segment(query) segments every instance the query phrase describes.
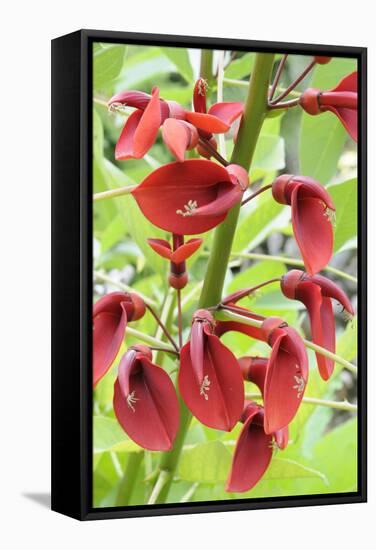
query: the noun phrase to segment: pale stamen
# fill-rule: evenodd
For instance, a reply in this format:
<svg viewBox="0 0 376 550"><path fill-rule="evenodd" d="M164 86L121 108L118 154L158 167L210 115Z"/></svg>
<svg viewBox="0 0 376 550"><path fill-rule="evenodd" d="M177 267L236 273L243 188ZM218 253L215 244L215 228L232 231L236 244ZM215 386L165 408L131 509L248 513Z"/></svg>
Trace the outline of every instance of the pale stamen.
<svg viewBox="0 0 376 550"><path fill-rule="evenodd" d="M140 399L135 397L135 391L133 391L127 396L126 400L128 405L131 409L134 413L135 411L134 403L135 404Z"/></svg>
<svg viewBox="0 0 376 550"><path fill-rule="evenodd" d="M294 379L296 383L293 387L293 389L297 390L297 398L300 398L302 395L305 389L305 382L302 376L295 376L294 374Z"/></svg>
<svg viewBox="0 0 376 550"><path fill-rule="evenodd" d="M205 400L207 401L209 397L208 396L206 392L210 391L210 387L209 387L211 383L207 375L206 374L201 385L200 390L200 395L204 396Z"/></svg>
<svg viewBox="0 0 376 550"><path fill-rule="evenodd" d="M176 210L176 214L182 215L183 217L190 216L191 216L195 209L196 210L198 206L197 200L190 199L187 204L184 205L184 209L185 211L180 210Z"/></svg>

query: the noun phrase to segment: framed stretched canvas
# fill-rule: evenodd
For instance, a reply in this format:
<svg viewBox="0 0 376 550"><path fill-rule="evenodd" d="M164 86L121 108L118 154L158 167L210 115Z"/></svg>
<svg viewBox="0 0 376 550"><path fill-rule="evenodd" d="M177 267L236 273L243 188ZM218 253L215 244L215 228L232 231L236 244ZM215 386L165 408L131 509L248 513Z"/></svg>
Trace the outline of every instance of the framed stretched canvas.
<svg viewBox="0 0 376 550"><path fill-rule="evenodd" d="M356 502L366 500L366 50L362 48L152 35L84 30L52 41L53 336L52 381L52 509L79 519L93 519Z"/></svg>

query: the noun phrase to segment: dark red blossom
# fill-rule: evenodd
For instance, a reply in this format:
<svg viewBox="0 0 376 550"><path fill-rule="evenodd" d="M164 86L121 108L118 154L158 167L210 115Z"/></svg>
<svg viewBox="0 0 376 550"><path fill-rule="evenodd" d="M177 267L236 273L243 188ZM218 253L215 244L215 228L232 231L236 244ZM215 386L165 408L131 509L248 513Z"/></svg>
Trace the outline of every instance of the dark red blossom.
<svg viewBox="0 0 376 550"><path fill-rule="evenodd" d="M227 431L231 431L241 416L244 399L244 387L241 370L237 360L231 351L224 345L214 333L215 322L209 311L200 309L194 314L190 341L185 344L181 351L181 359L178 380L180 392L185 403L195 417L201 422L209 427Z"/></svg>
<svg viewBox="0 0 376 550"><path fill-rule="evenodd" d="M141 345L135 345L126 352L120 363L114 389L114 399L113 404L115 414L121 426L131 439L143 448L154 451L167 451L171 449L179 427L179 408L178 401L174 386L167 373L160 367L152 363L152 353L148 347Z"/></svg>
<svg viewBox="0 0 376 550"><path fill-rule="evenodd" d="M326 64L330 62L332 58L333 57L323 56L314 56L314 59L317 64Z"/></svg>
<svg viewBox="0 0 376 550"><path fill-rule="evenodd" d="M354 314L353 308L350 301L341 288L325 277L320 275L311 276L304 272L299 270L292 270L283 276L281 283L281 288L284 295L289 298L298 300L304 303L307 309L310 320L312 339L314 343L334 353L335 353L335 323L331 299L337 300L350 315ZM331 375L334 368L334 361L323 355L316 353L318 367L321 377L326 381Z"/></svg>
<svg viewBox="0 0 376 550"><path fill-rule="evenodd" d="M132 192L143 214L155 225L165 230L178 235L190 235L204 232L216 226L224 220L229 209L239 202L248 184L248 174L243 168L237 165L230 165L225 168L216 163L201 159L191 159L183 163L173 162L160 167L147 176Z"/></svg>
<svg viewBox="0 0 376 550"><path fill-rule="evenodd" d="M285 428L273 434L267 434L264 430L264 409L253 402L245 401L244 410L241 420L244 424L237 441L234 452L230 473L227 480L226 487L226 491L233 492L243 492L252 489L262 477L266 471L272 458L274 445L282 449L288 444L288 428Z"/></svg>
<svg viewBox="0 0 376 550"><path fill-rule="evenodd" d="M206 91L203 92L205 108L197 112L190 112L174 101L165 101L159 97L159 89L154 87L151 95L138 91L127 91L119 93L112 97L108 104L110 108L121 106L128 106L136 109L128 118L117 143L114 156L118 160L125 160L133 158L142 158L155 142L160 127L162 127L162 137L168 148L178 161L183 162L186 150L190 150L198 145L199 133L207 137L213 133L224 133L228 131L232 122L243 113L243 104L238 102L225 102L213 104L206 113ZM199 94L199 90L205 90L205 86L198 83L203 82L201 78L195 85L194 98ZM198 102L194 99L194 106Z"/></svg>
<svg viewBox="0 0 376 550"><path fill-rule="evenodd" d="M173 235L173 246L171 247L170 243L163 239L147 239L148 243L154 251L162 257L170 260L170 265L169 284L174 288L179 290L185 287L188 281L188 275L186 271L186 265L185 261L195 253L202 243L202 239L197 238L191 239L184 243L184 237L181 235Z"/></svg>
<svg viewBox="0 0 376 550"><path fill-rule="evenodd" d="M323 112L330 111L336 115L354 141L357 141L357 102L358 98L357 89L357 83L358 77L357 72L353 72L342 79L334 89L327 91L323 91L314 88L310 88L304 91L300 98L300 104L305 111L311 115L317 115Z"/></svg>
<svg viewBox="0 0 376 550"><path fill-rule="evenodd" d="M103 297L96 302L93 309L93 381L94 387L110 368L117 355L124 337L127 324L130 321L135 321L141 318L145 312L145 305L142 299L135 293L113 292Z"/></svg>
<svg viewBox="0 0 376 550"><path fill-rule="evenodd" d="M330 260L333 252L333 227L331 221L335 211L335 207L329 194L322 185L311 178L303 176L281 175L272 183L272 191L274 199L279 203L291 205L293 231L307 270L312 275L324 268Z"/></svg>

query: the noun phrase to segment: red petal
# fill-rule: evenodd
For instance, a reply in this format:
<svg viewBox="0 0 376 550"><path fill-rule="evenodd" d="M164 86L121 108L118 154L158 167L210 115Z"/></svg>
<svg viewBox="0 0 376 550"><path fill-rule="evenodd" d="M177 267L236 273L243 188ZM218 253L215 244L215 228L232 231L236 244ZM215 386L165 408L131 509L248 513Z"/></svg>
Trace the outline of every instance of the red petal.
<svg viewBox="0 0 376 550"><path fill-rule="evenodd" d="M312 275L324 268L331 259L333 251L333 230L332 225L328 217L325 213L326 209L325 205L320 200L313 198L308 198L300 199L299 192L300 188L296 187L292 193L291 199L292 217L292 223L295 237L303 258L307 271Z"/></svg>
<svg viewBox="0 0 376 550"><path fill-rule="evenodd" d="M220 102L222 103L217 103L211 106L208 111L208 114L212 115L218 118L227 125L229 126L243 113L244 107L243 103L239 102Z"/></svg>
<svg viewBox="0 0 376 550"><path fill-rule="evenodd" d="M158 133L158 131L162 121L160 103L158 89L153 90L152 98L145 109L134 134L134 145L133 145L136 159L144 156L154 143Z"/></svg>
<svg viewBox="0 0 376 550"><path fill-rule="evenodd" d="M244 379L253 383L257 385L263 396L268 363L268 359L261 357L241 357L238 361L242 371Z"/></svg>
<svg viewBox="0 0 376 550"><path fill-rule="evenodd" d="M358 141L357 121L358 117L357 110L350 109L346 108L339 108L328 106L326 106L325 109L334 113L339 119L353 140L356 142Z"/></svg>
<svg viewBox="0 0 376 550"><path fill-rule="evenodd" d="M191 217L212 216L225 214L234 206L239 203L243 195L243 191L241 188L230 183L231 184L221 184L218 189L218 194L216 199L205 205L194 210Z"/></svg>
<svg viewBox="0 0 376 550"><path fill-rule="evenodd" d="M149 238L147 241L151 248L158 254L162 257L163 257L170 260L172 256L172 252L170 244L166 240L162 239L154 239Z"/></svg>
<svg viewBox="0 0 376 550"><path fill-rule="evenodd" d="M185 213L185 206L194 200L198 207L206 205L216 199L218 192L218 183L229 181L229 175L225 169L214 162L198 159L192 159L182 163L176 162L167 164L150 173L132 193L144 215L155 225L167 231L180 235L202 233L216 226L225 218L225 214L197 217L189 215L184 216L176 211Z"/></svg>
<svg viewBox="0 0 376 550"><path fill-rule="evenodd" d="M136 361L136 365L128 371L129 381L129 395L125 396L121 389L118 378L115 384L113 405L115 414L124 431L139 445L146 449L156 451L167 451L171 449L179 426L179 405L174 387L168 375L159 367L145 357ZM126 400L131 395L131 399Z"/></svg>
<svg viewBox="0 0 376 550"><path fill-rule="evenodd" d="M95 387L99 380L104 376L111 366L117 355L121 346L125 333L127 322L127 315L125 305L121 304L116 313L112 311L103 311L95 315L93 319L93 385Z"/></svg>
<svg viewBox="0 0 376 550"><path fill-rule="evenodd" d="M274 435L276 444L277 444L278 448L282 450L286 448L288 444L289 440L289 431L288 426L285 427L277 431Z"/></svg>
<svg viewBox="0 0 376 550"><path fill-rule="evenodd" d="M308 361L305 354L305 363L303 366L304 372L302 372L302 365L297 361L297 357L295 353L291 353L292 349L292 343L289 336L284 329L276 329L279 334L273 344L272 352L269 360L265 382L264 397L264 405L265 413L264 422L265 432L271 434L279 430L289 424L296 414L304 394L307 379L307 367Z"/></svg>
<svg viewBox="0 0 376 550"><path fill-rule="evenodd" d="M315 275L310 277L310 281L315 284L319 285L323 296L332 298L336 300L352 315L355 314L351 303L348 297L342 289L336 284L329 279L321 275Z"/></svg>
<svg viewBox="0 0 376 550"><path fill-rule="evenodd" d="M312 339L314 343L335 353L335 324L332 306L330 298L321 296L323 295L319 286L308 282L303 282L299 284L296 293L296 298L304 303L308 312L310 320ZM321 376L324 380L328 380L332 373L334 368L334 361L320 354L316 353L317 364Z"/></svg>
<svg viewBox="0 0 376 550"><path fill-rule="evenodd" d="M220 336L227 332L234 331L242 333L247 335L252 338L259 340L266 341L264 333L262 328L253 327L240 322L234 321L220 321L220 320L216 322L215 335ZM264 317L250 312L249 310L240 306L233 306L232 304L228 304L232 310L244 316L252 319L264 321Z"/></svg>
<svg viewBox="0 0 376 550"><path fill-rule="evenodd" d="M183 162L185 158L185 151L196 146L198 141L198 134L196 128L184 121L171 118L167 118L163 124L162 131L163 140L171 152L179 162Z"/></svg>
<svg viewBox="0 0 376 550"><path fill-rule="evenodd" d="M129 90L130 91L121 92L115 95L109 100L108 105L111 106L112 104L119 103L125 106L128 106L143 110L147 107L151 99L151 95L144 92Z"/></svg>
<svg viewBox="0 0 376 550"><path fill-rule="evenodd" d="M191 332L191 337L189 349L190 349L190 359L191 357L192 368L197 380L197 382L201 387L204 377L204 349L206 334L205 336L204 331L203 322L193 322Z"/></svg>
<svg viewBox="0 0 376 550"><path fill-rule="evenodd" d="M139 158L143 155L137 156L134 150L134 136L140 121L143 115L143 111L137 110L129 116L118 140L115 149L115 160L126 160L132 158Z"/></svg>
<svg viewBox="0 0 376 550"><path fill-rule="evenodd" d="M206 342L204 353L202 384L199 383L192 364L190 342L181 349L181 361L178 380L182 397L187 406L198 420L209 427L227 431L231 431L241 416L244 402L244 386L239 365L235 357L229 349L221 343L219 339L212 334L205 337Z"/></svg>
<svg viewBox="0 0 376 550"><path fill-rule="evenodd" d="M249 490L255 486L267 469L272 458L272 436L265 433L262 427L253 421L258 411L254 411L246 420L237 441L233 457L231 469L226 485L226 491L233 492L243 492Z"/></svg>
<svg viewBox="0 0 376 550"><path fill-rule="evenodd" d="M320 183L313 179L309 177L301 176L293 176L290 183L288 183L288 188L291 184L291 194L296 187L299 187L299 199L306 198L315 198L322 201L330 210L335 210L335 206L330 195L324 187Z"/></svg>
<svg viewBox="0 0 376 550"><path fill-rule="evenodd" d="M195 253L202 244L203 240L199 238L194 238L196 239L191 239L184 244L178 247L178 249L173 252L171 256L171 260L175 263L179 263L185 261Z"/></svg>
<svg viewBox="0 0 376 550"><path fill-rule="evenodd" d="M230 129L230 125L224 122L216 116L204 113L192 112L186 112L186 120L192 124L197 128L206 132L211 133L226 133Z"/></svg>
<svg viewBox="0 0 376 550"><path fill-rule="evenodd" d="M338 84L332 91L344 92L346 91L357 92L358 86L357 87L358 75L356 71L352 73L343 78Z"/></svg>

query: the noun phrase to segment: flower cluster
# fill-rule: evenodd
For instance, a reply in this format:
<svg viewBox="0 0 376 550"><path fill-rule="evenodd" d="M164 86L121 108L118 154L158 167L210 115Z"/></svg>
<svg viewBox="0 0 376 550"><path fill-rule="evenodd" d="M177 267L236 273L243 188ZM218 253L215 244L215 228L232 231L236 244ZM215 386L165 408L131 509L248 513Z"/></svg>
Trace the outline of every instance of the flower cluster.
<svg viewBox="0 0 376 550"><path fill-rule="evenodd" d="M143 448L154 451L172 450L179 428L179 410L178 393L193 416L206 427L229 432L240 422L242 426L236 445L226 487L228 491L240 492L249 490L259 481L271 461L274 448L284 449L288 444L288 427L298 412L308 383L309 366L305 343L301 335L281 318L262 316L237 303L255 291L255 287L241 289L209 307L197 309L193 315L189 339L181 345L172 344L179 363L176 387L162 365L154 364L152 349L143 343L130 346L120 360L114 389L113 408L119 423L130 438ZM202 234L222 223L231 208L241 203L249 185L248 173L241 165L225 163L218 153L215 135L228 132L233 122L242 117L244 106L238 102L220 102L207 108L205 80L199 78L194 87L192 112L177 103L160 98L158 88L153 88L150 95L140 91L125 91L114 96L109 103L110 109L135 108L127 119L116 146L116 160L141 159L155 142L160 128L163 141L176 160L153 171L131 191L144 216L155 226L171 234L170 240L148 236L147 242L156 253L169 262L168 284L179 293L188 283L186 260L196 253L204 241L196 237L185 240L185 236ZM337 285L318 273L328 265L333 253L333 221L335 206L328 191L318 182L306 176L282 174L269 186L276 202L290 206L293 232L306 270L291 270L278 280L283 296L303 303L308 313L313 344L335 353L335 323L331 299L337 300L350 315L354 310L347 296ZM118 356L128 323L139 320L150 310L158 321L157 316L137 293L113 292L99 299L94 307L93 318L94 387L106 373ZM308 89L300 96L299 105L312 116L328 110L337 115L351 136L356 139L356 73L345 78L330 92ZM228 331L235 331L267 344L270 349L269 355L239 357L220 340ZM328 380L334 369L333 359L316 351L317 365L322 379ZM245 397L245 382L251 382L259 388L262 404L250 401ZM186 151L194 150L201 158L185 159ZM330 63L330 58L316 56L315 63ZM221 313L234 314L231 319Z"/></svg>

